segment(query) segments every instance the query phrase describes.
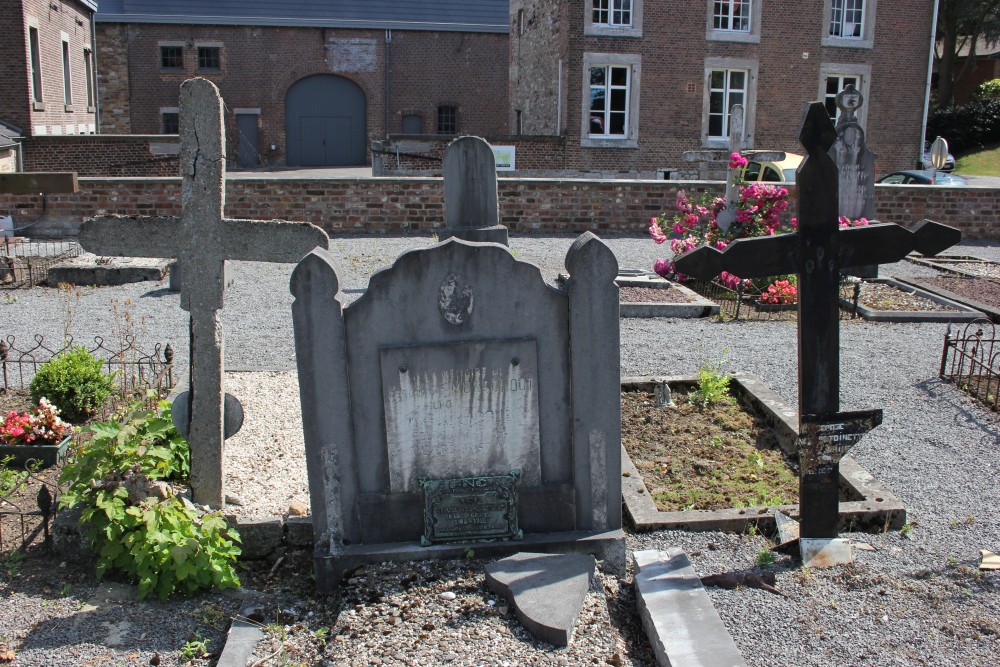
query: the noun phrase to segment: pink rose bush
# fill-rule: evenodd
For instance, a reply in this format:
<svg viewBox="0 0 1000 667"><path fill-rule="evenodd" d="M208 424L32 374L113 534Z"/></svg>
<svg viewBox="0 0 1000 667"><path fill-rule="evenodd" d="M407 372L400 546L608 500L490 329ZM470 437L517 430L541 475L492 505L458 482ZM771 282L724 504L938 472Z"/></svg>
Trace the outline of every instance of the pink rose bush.
<svg viewBox="0 0 1000 667"><path fill-rule="evenodd" d="M59 416L59 409L42 396L38 405L33 410L23 412L11 411L4 417L0 418L0 443L11 445L48 445L57 444L72 432L72 426L63 421Z"/></svg>
<svg viewBox="0 0 1000 667"><path fill-rule="evenodd" d="M788 190L778 185L746 182L738 178L737 185L741 190L736 205L736 220L725 231L717 224L717 215L725 208L725 198L706 196L699 201L691 200L683 190L678 192L673 211L650 219L649 233L654 242L660 244L668 242L674 255L682 254L702 245L710 245L722 251L735 239L774 235L794 230L795 218L786 226L782 217L788 208ZM689 277L675 272L672 260L656 259L653 270L660 275L682 281ZM742 281L738 276L723 272L718 279L729 289L736 289ZM747 159L735 151L730 157L729 169L741 169L747 165Z"/></svg>
<svg viewBox="0 0 1000 667"><path fill-rule="evenodd" d="M762 304L772 304L776 305L797 303L797 285L791 280L787 280L777 279L767 287L765 291L758 297L758 302Z"/></svg>

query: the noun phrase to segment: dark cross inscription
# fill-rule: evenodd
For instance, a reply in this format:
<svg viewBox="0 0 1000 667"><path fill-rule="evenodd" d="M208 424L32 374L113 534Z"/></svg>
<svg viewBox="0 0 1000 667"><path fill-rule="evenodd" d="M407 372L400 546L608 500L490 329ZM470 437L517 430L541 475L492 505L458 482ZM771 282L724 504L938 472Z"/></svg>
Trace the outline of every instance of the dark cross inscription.
<svg viewBox="0 0 1000 667"><path fill-rule="evenodd" d="M865 432L881 423L881 410L839 414L839 280L842 269L898 261L914 250L926 255L936 254L961 241L960 230L926 220L909 230L891 223L840 229L838 223L838 170L828 151L838 135L822 103L809 104L799 137L809 155L796 173L798 200L798 230L795 234L736 240L722 252L706 246L676 258L677 271L708 281L725 270L745 278L795 273L799 276L798 322L800 503L801 533L802 538L836 538L839 515L839 459Z"/></svg>

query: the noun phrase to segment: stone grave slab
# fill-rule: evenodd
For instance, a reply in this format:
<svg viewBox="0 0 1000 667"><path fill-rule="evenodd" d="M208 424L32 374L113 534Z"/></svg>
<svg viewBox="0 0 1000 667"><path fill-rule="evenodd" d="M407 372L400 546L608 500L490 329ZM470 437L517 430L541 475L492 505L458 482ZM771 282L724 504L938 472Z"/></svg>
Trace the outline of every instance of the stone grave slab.
<svg viewBox="0 0 1000 667"><path fill-rule="evenodd" d="M623 448L622 452L623 500L628 517L637 531L670 530L745 532L751 525L768 533L777 530L775 517L776 511L798 520L800 514L799 505L663 512L657 509L644 484L640 474ZM906 522L906 508L897 497L848 455L840 459L839 485L846 499L839 502L839 525L846 530L871 530L900 529ZM733 377L730 386L732 392L739 401L764 418L773 430L781 447L788 454L798 456L798 413L758 379L745 373ZM647 376L622 379L622 388L652 391L661 383L696 383L697 377L663 377Z"/></svg>
<svg viewBox="0 0 1000 667"><path fill-rule="evenodd" d="M633 552L636 569L635 582L638 609L659 667L743 667L747 665L718 614L700 579L682 549L674 547L664 551L650 550Z"/></svg>
<svg viewBox="0 0 1000 667"><path fill-rule="evenodd" d="M52 287L61 283L77 285L112 286L145 281L157 282L167 277L169 261L164 259L147 258L99 257L91 253L84 253L79 256L62 261L49 268L47 281Z"/></svg>
<svg viewBox="0 0 1000 667"><path fill-rule="evenodd" d="M1000 307L983 302L954 292L921 279L906 277L907 278L898 277L897 281L914 287L928 293L935 294L950 301L961 304L968 308L984 313L985 317L995 323L1000 323ZM960 279L970 281L981 280L980 278L964 276Z"/></svg>
<svg viewBox="0 0 1000 667"><path fill-rule="evenodd" d="M592 553L616 571L625 567L621 527L619 362L617 264L609 248L589 232L576 239L566 257L570 280L560 288L546 284L537 266L517 260L505 245L452 239L401 255L393 266L373 276L365 293L349 306L341 291L336 262L330 253L319 248L302 261L292 274L293 317L314 534L314 562L319 590L330 590L345 572L365 562L461 556L468 547L485 556L523 551ZM428 497L444 488L453 494L436 506ZM505 476L513 480L507 490L483 480ZM453 524L443 537L432 530L445 518ZM491 526L509 521L499 537L491 537Z"/></svg>
<svg viewBox="0 0 1000 667"><path fill-rule="evenodd" d="M486 583L493 592L506 598L513 607L518 620L535 637L556 646L567 646L571 641L575 625L594 576L595 564L593 556L576 554L519 553L486 565Z"/></svg>

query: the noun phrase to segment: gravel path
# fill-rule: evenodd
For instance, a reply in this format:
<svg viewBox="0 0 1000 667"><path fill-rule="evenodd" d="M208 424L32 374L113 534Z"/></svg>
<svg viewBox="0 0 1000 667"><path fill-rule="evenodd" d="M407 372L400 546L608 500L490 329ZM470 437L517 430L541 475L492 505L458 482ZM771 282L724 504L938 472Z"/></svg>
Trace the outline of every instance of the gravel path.
<svg viewBox="0 0 1000 667"><path fill-rule="evenodd" d="M1000 420L936 378L945 326L941 324L887 324L854 321L842 323L841 409L885 408L885 422L853 448L853 456L907 504L911 525L905 533L851 535L876 550L858 552L854 566L809 572L781 559L774 567L784 598L757 589L709 592L747 662L753 665L995 665L1000 651L1000 574L975 570L980 548L1000 552ZM629 626L617 608L630 594L607 579L585 616L601 626L581 634L581 643L567 652L536 647L519 633L516 623L493 611L474 561L431 568L408 592L371 585L384 574L373 569L330 601L309 597L308 559L290 553L268 576L269 563L248 569L244 585L266 592L268 606L282 611L257 654L315 664L384 664L520 665L525 664L649 664L643 646L625 647ZM306 499L298 422L288 283L291 266L235 263L236 285L227 291L224 315L227 367L259 371L229 374L226 387L247 405L247 425L231 442L231 487L246 502L239 514L284 513L291 502ZM89 664L148 664L154 650L166 665L183 663L175 651L202 626L219 649L218 634L202 624L201 604L232 614L233 596L210 594L166 608L133 601L124 607L131 623L119 645L107 639L118 617L96 617L79 625L72 620L96 590L86 570L70 562L67 575L51 564L33 568L29 558L19 575L0 568L0 640L19 647L17 665L83 664L87 660L66 657L67 646L82 647ZM703 320L623 319L622 324L622 375L693 373L704 361L726 357L729 370L754 373L791 404L797 399L794 322L717 323ZM84 288L71 292L45 288L9 293L17 302L0 299L0 336L27 340L37 333L60 340L67 327L82 341L111 334L116 322L111 300L128 310L141 345L172 341L180 370L187 362L186 328L178 297L161 285L136 284L115 288ZM684 547L701 575L751 568L765 540L761 536L660 532L629 536L631 549ZM333 240L350 298L402 251L434 242L422 237L358 237ZM517 258L539 264L546 281L554 281L573 237L512 238ZM400 638L429 650L420 659L401 657L393 632L350 630L392 617L393 599L414 606L404 623L427 623L399 628ZM622 266L644 269L667 250L643 237L608 239ZM1000 262L1000 244L972 243L949 251ZM934 270L904 262L883 268L880 275L933 276ZM459 590L459 607L441 607L442 590ZM87 637L59 634L71 622ZM326 626L335 630L320 643L316 634ZM600 630L610 617L614 632Z"/></svg>

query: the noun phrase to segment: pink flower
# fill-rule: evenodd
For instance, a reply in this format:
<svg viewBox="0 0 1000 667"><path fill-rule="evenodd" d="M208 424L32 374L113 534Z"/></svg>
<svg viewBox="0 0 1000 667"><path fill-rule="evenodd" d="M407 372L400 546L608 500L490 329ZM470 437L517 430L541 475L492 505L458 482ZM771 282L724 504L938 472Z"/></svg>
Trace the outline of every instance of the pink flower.
<svg viewBox="0 0 1000 667"><path fill-rule="evenodd" d="M691 204L683 190L679 190L675 202L675 208L683 213L690 213L692 209Z"/></svg>
<svg viewBox="0 0 1000 667"><path fill-rule="evenodd" d="M668 277L673 271L673 261L657 258L654 263L654 272L663 277Z"/></svg>
<svg viewBox="0 0 1000 667"><path fill-rule="evenodd" d="M729 169L737 169L746 166L748 162L746 158L745 158L737 152L732 152L729 164Z"/></svg>
<svg viewBox="0 0 1000 667"><path fill-rule="evenodd" d="M681 235L683 235L685 231L680 222L675 222L673 226L673 230L676 234Z"/></svg>
<svg viewBox="0 0 1000 667"><path fill-rule="evenodd" d="M649 230L649 232L655 243L660 244L664 243L667 239L667 238L659 224L657 223L656 218L652 218Z"/></svg>

